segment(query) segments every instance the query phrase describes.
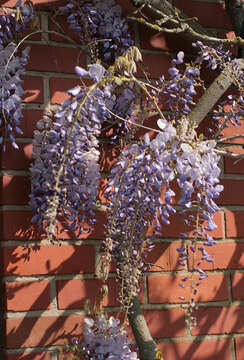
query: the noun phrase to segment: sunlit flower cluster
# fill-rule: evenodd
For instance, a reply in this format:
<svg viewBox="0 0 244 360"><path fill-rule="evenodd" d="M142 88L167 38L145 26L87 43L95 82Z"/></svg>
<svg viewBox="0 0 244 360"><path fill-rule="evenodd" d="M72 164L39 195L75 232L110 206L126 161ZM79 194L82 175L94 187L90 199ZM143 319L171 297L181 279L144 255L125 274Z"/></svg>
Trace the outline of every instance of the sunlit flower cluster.
<svg viewBox="0 0 244 360"><path fill-rule="evenodd" d="M107 359L112 360L138 360L137 353L130 350L130 343L125 331L122 327L119 320L112 317L106 318L104 314L98 314L95 319L86 317L84 320L83 337L83 341L80 345L82 349L82 353L85 359L96 359L103 360Z"/></svg>
<svg viewBox="0 0 244 360"><path fill-rule="evenodd" d="M21 56L13 55L15 48L15 44L11 43L5 47L0 44L0 124L1 128L0 143L5 142L8 137L14 148L18 148L16 141L16 134L21 135L22 131L20 127L22 115L21 106L22 102L21 98L24 92L22 86L21 76L25 74L25 65L27 64L29 56L29 48L24 49Z"/></svg>

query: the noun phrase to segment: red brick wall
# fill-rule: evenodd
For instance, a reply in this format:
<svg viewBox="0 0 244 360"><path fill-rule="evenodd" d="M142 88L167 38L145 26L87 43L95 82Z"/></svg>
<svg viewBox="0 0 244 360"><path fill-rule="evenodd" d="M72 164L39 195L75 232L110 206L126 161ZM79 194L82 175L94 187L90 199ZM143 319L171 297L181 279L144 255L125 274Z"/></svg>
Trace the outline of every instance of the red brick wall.
<svg viewBox="0 0 244 360"><path fill-rule="evenodd" d="M28 204L28 196L30 189L28 170L31 160L32 138L35 125L48 103L54 104L62 102L66 97L65 91L78 83L73 71L79 51L63 39L52 35L43 34L33 37L29 42L32 47L27 74L24 79L24 120L23 127L24 135L18 139L20 150L15 152L9 145L6 152L1 154L1 162L2 188L0 201L2 274L5 291L2 297L6 321L3 329L5 353L2 358L9 360L58 360L57 347L81 332L84 300L88 298L94 299L100 283L94 276L99 259L98 250L104 231L104 214L98 213L98 223L92 232L84 235L76 242L69 232L62 236L62 244L49 244L30 222L31 214ZM218 244L209 251L214 257L214 263L205 266L210 278L202 283L198 297L197 326L191 331L185 326L185 310L179 304L180 289L177 285L183 269L177 265L177 255L176 248L180 245L177 237L182 228L181 218L177 219L171 226L164 228L162 235L154 240L156 244L149 261L161 267L154 266L144 279L141 299L147 320L152 333L159 343L166 360L243 360L244 356L244 170L243 161L236 164L229 159L222 162L223 170L222 181L226 188L219 202L222 211L215 216L219 228L213 233ZM152 78L156 78L166 72L174 51L189 47L185 40L170 36L156 36L149 30L133 24L131 27L137 40L137 45L141 46L145 67L149 71ZM203 26L214 28L219 34L231 36L231 25L220 0L174 0L175 4L190 16L197 16ZM33 0L39 12L43 29L55 29L49 12L60 5L54 0ZM116 284L112 273L109 280L109 296L105 301L108 311L114 312L118 310L118 303L116 299ZM102 159L102 171L107 170L113 161L111 148L106 147ZM128 0L119 0L125 14L132 10ZM79 64L85 67L87 60L83 54L79 58ZM4 6L13 6L16 0L4 2ZM225 135L231 135L236 129L229 129ZM242 133L243 125L237 131ZM60 23L64 23L63 19L59 18ZM144 75L139 71L139 77Z"/></svg>

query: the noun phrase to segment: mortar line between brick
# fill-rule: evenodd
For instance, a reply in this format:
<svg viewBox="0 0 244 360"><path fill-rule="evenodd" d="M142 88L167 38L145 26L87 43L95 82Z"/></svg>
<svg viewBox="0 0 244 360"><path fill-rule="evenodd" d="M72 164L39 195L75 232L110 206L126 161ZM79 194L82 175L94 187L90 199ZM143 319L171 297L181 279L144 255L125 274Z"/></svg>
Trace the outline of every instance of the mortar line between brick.
<svg viewBox="0 0 244 360"><path fill-rule="evenodd" d="M47 31L49 30L48 27L48 17L49 15L45 13L40 14L41 16L41 26L43 31ZM41 33L41 40L44 42L49 42L49 33L45 32L47 33Z"/></svg>
<svg viewBox="0 0 244 360"><path fill-rule="evenodd" d="M49 40L47 43L47 41L39 40L26 40L25 43L27 45L42 45L52 47L60 47L70 49L68 48L76 49L80 49L80 47L73 44L67 41L66 43L61 41L60 42L58 41ZM59 37L62 38L62 36Z"/></svg>
<svg viewBox="0 0 244 360"><path fill-rule="evenodd" d="M224 211L222 211L220 212L222 220L221 225L222 232L223 238L223 240L226 240L226 228L225 215Z"/></svg>
<svg viewBox="0 0 244 360"><path fill-rule="evenodd" d="M43 94L44 100L43 98L44 105L45 107L49 106L50 102L50 93L49 80L49 76L45 76L44 78L43 76L43 88L44 96Z"/></svg>
<svg viewBox="0 0 244 360"><path fill-rule="evenodd" d="M97 242L94 246L95 250L95 276L99 279L103 278L102 277L102 255L100 250L100 246Z"/></svg>
<svg viewBox="0 0 244 360"><path fill-rule="evenodd" d="M231 336L230 341L230 350L231 360L236 360L236 352L235 345L235 341L233 336Z"/></svg>
<svg viewBox="0 0 244 360"><path fill-rule="evenodd" d="M32 310L20 312L13 312L7 311L5 314L5 319L13 319L26 318L45 317L50 317L69 316L75 316L79 315L81 316L86 315L84 311L79 309L65 310L51 309L49 310Z"/></svg>
<svg viewBox="0 0 244 360"><path fill-rule="evenodd" d="M82 245L91 245L96 246L100 244L103 238L93 239L78 239L80 240L73 239L69 239L69 240L61 238L51 243L50 241L44 239L36 240L21 240L7 239L0 242L0 247L17 246L24 246L47 245L75 245L73 246ZM240 244L244 242L244 238L229 238L225 239L215 239L217 245L233 243L240 243ZM167 243L171 244L172 243L180 242L179 238L163 239L165 238L160 239L156 239L150 238L151 242L155 244ZM31 211L30 207L26 205L26 209L24 206L18 207L17 205L15 210L13 210L11 206L11 211L27 211ZM0 209L0 211L9 211L7 204L4 209ZM199 244L203 242L202 240ZM191 242L191 240L188 241Z"/></svg>
<svg viewBox="0 0 244 360"><path fill-rule="evenodd" d="M76 73L66 73L58 72L46 71L28 70L26 73L26 75L30 76L41 77L47 76L50 77L58 77L72 79L78 79L77 75L74 74Z"/></svg>
<svg viewBox="0 0 244 360"><path fill-rule="evenodd" d="M47 281L52 282L50 281L67 280L94 280L98 279L93 275L95 274L91 274L87 273L89 274L59 274L51 275L53 274L28 275L30 276L24 275L18 276L14 275L6 276L2 278L3 282L35 282ZM110 279L115 278L117 274L110 273L108 277Z"/></svg>
<svg viewBox="0 0 244 360"><path fill-rule="evenodd" d="M230 272L226 272L227 286L228 291L228 295L229 301L231 305L233 304L232 291L231 280L231 276Z"/></svg>
<svg viewBox="0 0 244 360"><path fill-rule="evenodd" d="M57 296L56 281L56 277L54 277L49 280L50 288L50 306L51 310L58 310Z"/></svg>
<svg viewBox="0 0 244 360"><path fill-rule="evenodd" d="M145 273L142 280L142 286L143 302L145 304L149 304L149 296L148 291L147 276Z"/></svg>
<svg viewBox="0 0 244 360"><path fill-rule="evenodd" d="M205 340L210 340L227 339L231 339L232 335L233 334L218 334L206 335L202 334L204 335L195 335L183 336L167 338L159 338L155 339L157 343L169 343L174 342L176 343L186 341L184 342L200 341L198 342Z"/></svg>
<svg viewBox="0 0 244 360"><path fill-rule="evenodd" d="M35 346L35 348L29 347L21 348L9 349L5 349L5 354L9 355L14 354L34 354L42 352L50 352L56 351L60 349L61 345L55 345L51 346L51 345L49 346L42 346L44 347L39 346Z"/></svg>
<svg viewBox="0 0 244 360"><path fill-rule="evenodd" d="M70 246L77 246L84 245L97 246L101 243L102 239L89 239L71 240L73 239L67 240L58 240L51 242L48 240L43 239L43 240L30 241L12 240L8 240L1 242L0 243L0 247L7 247L12 246L10 247L17 246L41 246L39 245L46 246L51 246L55 245L61 246L59 245Z"/></svg>

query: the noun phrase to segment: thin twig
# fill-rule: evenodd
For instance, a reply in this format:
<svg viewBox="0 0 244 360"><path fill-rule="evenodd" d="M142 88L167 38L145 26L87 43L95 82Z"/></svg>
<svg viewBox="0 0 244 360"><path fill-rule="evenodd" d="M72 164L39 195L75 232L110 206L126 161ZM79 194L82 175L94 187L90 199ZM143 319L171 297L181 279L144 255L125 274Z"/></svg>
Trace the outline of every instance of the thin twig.
<svg viewBox="0 0 244 360"><path fill-rule="evenodd" d="M219 139L218 142L219 143L227 141L232 140L239 138L244 138L244 135L240 134L238 135L236 135L232 136Z"/></svg>
<svg viewBox="0 0 244 360"><path fill-rule="evenodd" d="M139 18L132 16L127 17L131 20L133 20L143 24L159 32L178 34L181 33L187 33L192 36L191 37L192 39L210 42L216 44L216 45L220 44L235 45L239 46L244 47L244 39L240 38L239 36L233 39L222 39L203 34L201 34L197 32L188 24L187 23L181 24L178 23L179 27L173 28L168 28L162 27L156 24L153 24L149 22L142 18Z"/></svg>
<svg viewBox="0 0 244 360"><path fill-rule="evenodd" d="M213 150L218 154L229 157L234 158L240 160L243 158L244 158L244 153L240 154L236 154L232 152L218 149Z"/></svg>

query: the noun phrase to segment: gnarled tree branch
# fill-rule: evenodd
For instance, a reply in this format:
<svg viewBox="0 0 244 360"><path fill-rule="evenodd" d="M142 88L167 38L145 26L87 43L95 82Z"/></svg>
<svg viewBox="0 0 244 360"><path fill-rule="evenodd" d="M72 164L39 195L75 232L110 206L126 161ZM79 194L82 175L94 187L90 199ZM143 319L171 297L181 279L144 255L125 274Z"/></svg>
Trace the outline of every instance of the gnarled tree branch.
<svg viewBox="0 0 244 360"><path fill-rule="evenodd" d="M195 17L190 18L180 10L172 5L171 3L166 0L148 0L145 2L142 0L131 0L134 6L141 7L140 13L142 14L142 10L147 9L149 12L151 18L151 22L142 17L129 16L130 19L139 21L159 32L172 33L183 33L184 38L194 41L198 40L203 41L206 45L216 46L220 44L232 45L236 45L242 48L244 44L243 34L244 30L244 12L241 0L225 0L227 5L226 6L227 10L230 15L236 35L236 38L232 39L221 39L214 36L207 30L201 26ZM166 24L168 26L161 27L162 24ZM145 5L142 8L141 4Z"/></svg>

